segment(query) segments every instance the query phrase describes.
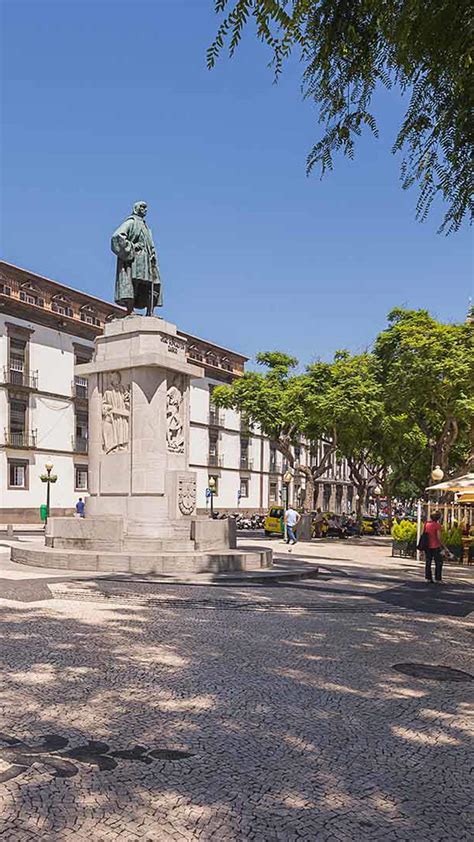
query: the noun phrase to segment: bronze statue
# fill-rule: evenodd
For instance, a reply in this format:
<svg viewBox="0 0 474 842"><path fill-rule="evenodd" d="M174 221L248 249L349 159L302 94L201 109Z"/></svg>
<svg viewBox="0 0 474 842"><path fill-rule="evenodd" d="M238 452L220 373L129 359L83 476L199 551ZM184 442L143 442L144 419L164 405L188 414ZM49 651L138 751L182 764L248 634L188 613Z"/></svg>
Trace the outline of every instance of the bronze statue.
<svg viewBox="0 0 474 842"><path fill-rule="evenodd" d="M162 287L157 258L151 231L146 222L147 204L141 201L134 204L132 213L117 229L112 236L111 244L112 250L117 256L117 265L115 289L115 302L125 307L128 315L132 314L134 309L141 309L146 308L146 315L152 315L155 307L162 307Z"/></svg>

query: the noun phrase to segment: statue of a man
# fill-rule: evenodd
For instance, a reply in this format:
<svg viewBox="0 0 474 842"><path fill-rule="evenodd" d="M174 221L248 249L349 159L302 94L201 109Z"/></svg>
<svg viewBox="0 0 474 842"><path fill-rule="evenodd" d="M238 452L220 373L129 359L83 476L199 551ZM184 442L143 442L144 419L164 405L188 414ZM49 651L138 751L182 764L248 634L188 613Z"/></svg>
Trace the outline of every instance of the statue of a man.
<svg viewBox="0 0 474 842"><path fill-rule="evenodd" d="M112 251L117 255L117 265L115 291L115 302L126 307L127 315L132 314L134 308L141 309L146 307L146 315L152 315L155 307L162 306L162 288L157 258L151 231L146 222L147 204L143 201L134 203L132 213L113 234L111 242Z"/></svg>

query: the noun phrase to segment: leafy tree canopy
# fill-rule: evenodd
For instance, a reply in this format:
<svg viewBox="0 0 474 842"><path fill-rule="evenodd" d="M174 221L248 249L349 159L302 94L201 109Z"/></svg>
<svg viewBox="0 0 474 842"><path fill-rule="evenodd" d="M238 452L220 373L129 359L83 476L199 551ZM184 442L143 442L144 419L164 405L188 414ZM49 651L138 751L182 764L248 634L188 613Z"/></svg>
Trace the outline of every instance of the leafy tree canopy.
<svg viewBox="0 0 474 842"><path fill-rule="evenodd" d="M322 175L333 168L334 153L342 152L352 158L357 138L365 127L378 136L376 121L370 109L374 92L379 85L389 88L394 84L411 96L392 151L402 151L401 180L405 190L418 182L417 218L425 219L435 198L440 196L448 207L440 229L448 233L459 228L465 215L472 217L473 70L472 41L474 6L470 0L215 0L215 11L223 17L214 42L208 51L208 66L212 68L227 42L232 55L239 44L245 27L253 18L259 39L271 48L276 77L280 74L285 61L296 49L303 60L303 95L317 104L324 132L307 156L307 172L319 165Z"/></svg>
<svg viewBox="0 0 474 842"><path fill-rule="evenodd" d="M470 430L474 417L474 334L471 324L442 324L424 310L413 311L396 308L388 315L389 327L380 333L375 344L374 353L380 367L380 376L384 391L384 401L388 414L402 416L416 430L424 434L426 445L432 451L434 463L447 470L450 464L450 454L453 447L462 443L465 449L469 449Z"/></svg>

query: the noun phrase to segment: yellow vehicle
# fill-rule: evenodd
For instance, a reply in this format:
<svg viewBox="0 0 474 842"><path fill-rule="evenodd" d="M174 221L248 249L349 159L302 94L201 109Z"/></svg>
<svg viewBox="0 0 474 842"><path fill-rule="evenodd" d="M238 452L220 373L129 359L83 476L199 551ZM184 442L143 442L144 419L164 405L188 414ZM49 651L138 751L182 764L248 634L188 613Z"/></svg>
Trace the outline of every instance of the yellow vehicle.
<svg viewBox="0 0 474 842"><path fill-rule="evenodd" d="M264 522L264 531L266 538L275 533L282 535L284 532L283 518L284 518L284 507L274 507L269 510Z"/></svg>
<svg viewBox="0 0 474 842"><path fill-rule="evenodd" d="M382 535L387 533L387 527L383 519L371 516L365 515L362 520L362 534L367 535Z"/></svg>

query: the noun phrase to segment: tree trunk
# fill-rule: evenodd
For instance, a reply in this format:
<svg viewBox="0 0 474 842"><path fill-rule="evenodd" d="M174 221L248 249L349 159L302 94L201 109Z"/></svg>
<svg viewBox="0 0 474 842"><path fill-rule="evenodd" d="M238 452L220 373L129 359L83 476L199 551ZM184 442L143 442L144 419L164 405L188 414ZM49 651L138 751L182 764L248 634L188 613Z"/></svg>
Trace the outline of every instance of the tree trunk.
<svg viewBox="0 0 474 842"><path fill-rule="evenodd" d="M365 498L366 486L364 482L356 485L357 492L356 507L356 520L358 525L361 526L362 522L363 511L363 507Z"/></svg>
<svg viewBox="0 0 474 842"><path fill-rule="evenodd" d="M449 469L449 460L450 452L458 437L458 425L456 417L450 416L446 420L441 434L435 444L433 450L434 468L438 465L446 474Z"/></svg>
<svg viewBox="0 0 474 842"><path fill-rule="evenodd" d="M296 471L306 477L305 490L305 497L303 505L303 511L311 511L313 507L315 482L314 484L313 474L311 470L308 466L297 464Z"/></svg>
<svg viewBox="0 0 474 842"><path fill-rule="evenodd" d="M386 495L387 499L387 508L388 526L390 533L393 525L393 506L392 495L389 491Z"/></svg>

